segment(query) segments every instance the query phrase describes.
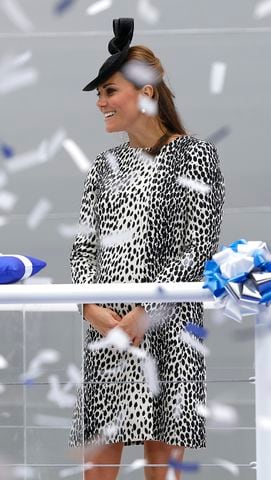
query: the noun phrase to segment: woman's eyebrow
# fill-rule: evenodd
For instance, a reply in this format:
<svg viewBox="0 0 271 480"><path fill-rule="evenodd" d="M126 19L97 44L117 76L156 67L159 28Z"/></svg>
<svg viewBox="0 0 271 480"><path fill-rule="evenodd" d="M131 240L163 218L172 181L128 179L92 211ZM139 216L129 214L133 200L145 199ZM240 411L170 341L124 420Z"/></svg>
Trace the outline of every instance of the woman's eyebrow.
<svg viewBox="0 0 271 480"><path fill-rule="evenodd" d="M111 85L117 85L115 83L111 82L109 83L107 83L101 86L103 87L100 88L105 88ZM98 87L97 90L98 91L99 91Z"/></svg>

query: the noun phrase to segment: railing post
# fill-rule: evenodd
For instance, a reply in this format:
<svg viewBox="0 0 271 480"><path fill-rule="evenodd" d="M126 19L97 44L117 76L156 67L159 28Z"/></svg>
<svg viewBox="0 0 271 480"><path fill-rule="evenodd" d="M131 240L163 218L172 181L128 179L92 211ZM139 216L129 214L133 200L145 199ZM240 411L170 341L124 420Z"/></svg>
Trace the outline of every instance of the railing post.
<svg viewBox="0 0 271 480"><path fill-rule="evenodd" d="M271 476L271 324L270 322L271 318L270 307L263 307L261 314L256 318L255 333L255 386L256 434L256 450L257 480L270 480Z"/></svg>

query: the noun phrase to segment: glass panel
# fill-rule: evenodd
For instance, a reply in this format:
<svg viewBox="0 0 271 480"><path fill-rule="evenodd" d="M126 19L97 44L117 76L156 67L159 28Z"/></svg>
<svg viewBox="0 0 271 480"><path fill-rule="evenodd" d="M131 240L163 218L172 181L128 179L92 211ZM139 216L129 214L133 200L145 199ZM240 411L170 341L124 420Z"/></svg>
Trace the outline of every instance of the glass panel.
<svg viewBox="0 0 271 480"><path fill-rule="evenodd" d="M86 326L75 307L67 306L67 311L52 311L54 306L43 306L46 311L2 312L1 319L1 327L0 350L9 362L8 368L1 370L1 380L4 390L0 396L0 444L1 462L14 473L17 465L26 465L41 479L54 478L66 475L76 479L82 479L82 459L79 453L69 448L68 443L73 407L80 374L82 346ZM226 480L228 472L220 466L215 466L218 458L223 458L240 465L240 479L255 479L255 471L248 466L255 458L255 386L250 379L254 374L254 356L253 317L247 318L241 325L229 319L222 319L221 312L213 310L206 310L205 315L209 336L206 344L212 353L208 358L207 382L208 404L217 403L234 407L238 418L233 426L222 426L207 419L207 427L208 441L206 449L195 451L187 450L185 459L201 463L201 478ZM127 478L127 465L138 458L143 458L143 446L133 446L124 448L119 478ZM57 379L60 391L70 395L68 405L60 402L52 395L53 387L52 378ZM41 370L35 378L29 369L39 358ZM143 469L129 473L129 478L143 479ZM22 373L28 371L26 385ZM71 376L70 367L76 376Z"/></svg>

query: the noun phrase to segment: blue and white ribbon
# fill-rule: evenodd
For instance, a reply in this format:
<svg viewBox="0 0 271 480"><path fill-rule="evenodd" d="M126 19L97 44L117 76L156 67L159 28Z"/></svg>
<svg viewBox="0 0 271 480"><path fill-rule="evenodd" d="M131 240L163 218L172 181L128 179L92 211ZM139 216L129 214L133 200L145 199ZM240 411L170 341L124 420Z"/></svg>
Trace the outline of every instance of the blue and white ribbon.
<svg viewBox="0 0 271 480"><path fill-rule="evenodd" d="M268 305L271 300L271 253L265 242L259 241L248 241L241 239L234 242L227 247L222 247L221 251L214 255L212 259L206 262L204 271L205 283L203 288L209 288L217 299L220 304L223 304L225 315L230 317L238 321L242 321L242 316L259 313L260 304Z"/></svg>

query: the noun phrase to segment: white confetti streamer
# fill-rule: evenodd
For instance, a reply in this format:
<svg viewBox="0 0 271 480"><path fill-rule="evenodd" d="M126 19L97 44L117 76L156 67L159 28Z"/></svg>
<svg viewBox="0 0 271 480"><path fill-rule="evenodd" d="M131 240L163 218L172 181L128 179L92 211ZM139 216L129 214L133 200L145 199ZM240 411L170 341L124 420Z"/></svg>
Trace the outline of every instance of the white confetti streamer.
<svg viewBox="0 0 271 480"><path fill-rule="evenodd" d="M130 346L128 350L131 353L135 356L140 359L145 359L147 358L147 354L146 351L140 348L132 346Z"/></svg>
<svg viewBox="0 0 271 480"><path fill-rule="evenodd" d="M91 164L89 160L85 155L78 145L72 140L70 139L65 139L62 144L65 149L70 155L79 169L83 172L87 172L89 169Z"/></svg>
<svg viewBox="0 0 271 480"><path fill-rule="evenodd" d="M5 172L1 170L0 173L0 189L2 189L8 182L8 178Z"/></svg>
<svg viewBox="0 0 271 480"><path fill-rule="evenodd" d="M160 14L159 10L152 5L150 4L149 0L138 0L138 4L137 5L138 13L141 17L145 21L150 24L155 24L159 21L160 15Z"/></svg>
<svg viewBox="0 0 271 480"><path fill-rule="evenodd" d="M2 190L0 193L0 207L2 210L9 211L13 209L18 198L15 194L11 193L12 192Z"/></svg>
<svg viewBox="0 0 271 480"><path fill-rule="evenodd" d="M189 345L200 353L204 356L208 356L210 353L208 348L204 345L197 339L193 336L188 333L190 332L184 331L183 330L180 336L181 340L188 345Z"/></svg>
<svg viewBox="0 0 271 480"><path fill-rule="evenodd" d="M47 142L43 141L39 146L37 150L30 151L20 155L15 156L8 160L5 164L7 170L11 173L15 173L40 164L44 163L47 159Z"/></svg>
<svg viewBox="0 0 271 480"><path fill-rule="evenodd" d="M196 406L196 410L199 415L214 420L215 422L230 425L234 425L237 421L237 414L234 408L227 405L221 404L216 402L212 402L209 408L203 404L199 404Z"/></svg>
<svg viewBox="0 0 271 480"><path fill-rule="evenodd" d="M263 1L255 5L254 13L254 17L258 18L256 19L261 19L271 15L271 1L269 0L265 0L267 1Z"/></svg>
<svg viewBox="0 0 271 480"><path fill-rule="evenodd" d="M0 227L5 226L8 222L7 218L2 216L0 216Z"/></svg>
<svg viewBox="0 0 271 480"><path fill-rule="evenodd" d="M23 11L21 7L17 2L16 0L2 0L1 4L0 5L5 13L14 24L16 26L22 31L24 32L28 32L33 31L34 27L31 21L26 15Z"/></svg>
<svg viewBox="0 0 271 480"><path fill-rule="evenodd" d="M204 195L209 193L210 191L210 186L201 182L193 180L185 176L179 176L176 181L179 184L194 191L204 194Z"/></svg>
<svg viewBox="0 0 271 480"><path fill-rule="evenodd" d="M27 380L28 379L32 379L36 378L42 374L43 374L44 370L43 368L44 364L50 364L55 363L60 360L60 355L58 351L51 349L43 349L31 360L28 368L27 372L23 373L21 377L22 378Z"/></svg>
<svg viewBox="0 0 271 480"><path fill-rule="evenodd" d="M23 283L26 284L32 285L51 284L53 283L53 278L51 277L46 277L38 276L40 277L34 276L32 277L28 277L30 278L25 279Z"/></svg>
<svg viewBox="0 0 271 480"><path fill-rule="evenodd" d="M47 146L48 152L48 157L49 159L53 158L62 146L63 144L63 142L67 136L67 135L64 129L60 129L58 130L57 130L48 143L48 148Z"/></svg>
<svg viewBox="0 0 271 480"><path fill-rule="evenodd" d="M198 404L195 409L198 415L199 415L205 418L209 418L211 414L211 412L209 408L206 405L202 404Z"/></svg>
<svg viewBox="0 0 271 480"><path fill-rule="evenodd" d="M258 416L257 418L256 416L256 422L259 427L260 428L264 430L271 431L271 417L262 416Z"/></svg>
<svg viewBox="0 0 271 480"><path fill-rule="evenodd" d="M138 104L139 110L149 116L153 116L157 115L158 111L158 105L157 101L150 98L146 95L139 95L139 99Z"/></svg>
<svg viewBox="0 0 271 480"><path fill-rule="evenodd" d="M75 387L79 386L82 382L82 380L81 375L79 370L75 365L71 364L69 366L68 364L67 370L66 372L69 379L69 383L68 381L63 387L63 391L66 392L70 391L73 387Z"/></svg>
<svg viewBox="0 0 271 480"><path fill-rule="evenodd" d="M32 53L29 49L21 54L14 56L12 56L8 55L3 58L2 59L0 63L0 77L19 67L22 66L29 61L32 57Z"/></svg>
<svg viewBox="0 0 271 480"><path fill-rule="evenodd" d="M4 369L7 368L8 364L7 360L5 359L3 355L0 354L0 369Z"/></svg>
<svg viewBox="0 0 271 480"><path fill-rule="evenodd" d="M4 418L10 418L11 416L10 412L3 411L5 412L1 412L0 415L1 416Z"/></svg>
<svg viewBox="0 0 271 480"><path fill-rule="evenodd" d="M5 385L1 383L0 384L0 394L4 393L6 389Z"/></svg>
<svg viewBox="0 0 271 480"><path fill-rule="evenodd" d="M69 417L67 418L63 417L55 416L40 414L36 414L33 419L35 424L41 426L48 426L57 427L61 428L70 427L71 423L71 419Z"/></svg>
<svg viewBox="0 0 271 480"><path fill-rule="evenodd" d="M108 9L112 6L112 0L98 0L98 1L94 3L87 8L86 13L89 15L96 15L99 13Z"/></svg>
<svg viewBox="0 0 271 480"><path fill-rule="evenodd" d="M95 229L91 226L78 223L68 225L62 223L58 225L57 229L59 234L64 237L67 238L71 238L77 235L89 235L95 233Z"/></svg>
<svg viewBox="0 0 271 480"><path fill-rule="evenodd" d="M173 413L174 418L180 418L183 412L184 402L184 386L182 383L179 388L180 388L181 391L177 392L176 397L176 402L175 407Z"/></svg>
<svg viewBox="0 0 271 480"><path fill-rule="evenodd" d="M107 437L111 437L115 435L117 435L118 432L122 426L125 419L125 416L124 411L121 411L117 417L111 422L101 429L101 431L99 437L103 442L107 442Z"/></svg>
<svg viewBox="0 0 271 480"><path fill-rule="evenodd" d="M70 467L60 470L59 474L60 478L66 478L70 476L72 476L78 473L81 473L85 471L89 470L93 468L93 464L90 462L88 462L83 465L75 467Z"/></svg>
<svg viewBox="0 0 271 480"><path fill-rule="evenodd" d="M76 386L76 384L80 384L82 380L80 371L77 366L73 364L69 364L67 368L67 375L71 382L73 382Z"/></svg>
<svg viewBox="0 0 271 480"><path fill-rule="evenodd" d="M110 166L114 174L117 174L119 170L118 160L117 159L115 155L109 152L108 151L105 155L106 159Z"/></svg>
<svg viewBox="0 0 271 480"><path fill-rule="evenodd" d="M45 218L49 211L51 210L52 206L51 202L45 198L41 198L34 207L30 213L26 221L27 226L31 229L36 229Z"/></svg>
<svg viewBox="0 0 271 480"><path fill-rule="evenodd" d="M226 72L227 66L225 63L221 62L214 62L212 65L210 75L210 92L213 94L221 94L223 90Z"/></svg>
<svg viewBox="0 0 271 480"><path fill-rule="evenodd" d="M134 233L132 230L118 230L120 231L115 231L107 235L101 236L101 243L102 247L107 248L116 246L131 241L132 238Z"/></svg>
<svg viewBox="0 0 271 480"><path fill-rule="evenodd" d="M91 350L97 350L110 346L115 346L113 347L120 349L118 350L123 350L128 348L130 343L130 339L128 335L124 332L124 330L118 327L114 327L116 328L111 329L107 335L102 339L100 341L94 342L88 344L88 349Z"/></svg>
<svg viewBox="0 0 271 480"><path fill-rule="evenodd" d="M20 70L17 72L13 72L6 76L0 79L0 93L4 95L5 94L15 91L21 88L35 84L37 81L39 76L37 70L33 68L27 68L29 69Z"/></svg>
<svg viewBox="0 0 271 480"><path fill-rule="evenodd" d="M142 468L147 465L147 460L143 458L141 459L142 458L134 460L127 468L126 466L126 473L131 473L131 472L139 469Z"/></svg>
<svg viewBox="0 0 271 480"><path fill-rule="evenodd" d="M28 479L32 479L36 478L35 475L35 471L32 467L21 465L22 466L18 466L14 467L13 472L12 472L14 477L17 478L21 478L25 480Z"/></svg>
<svg viewBox="0 0 271 480"><path fill-rule="evenodd" d="M155 85L159 82L160 76L157 70L146 63L136 60L132 60L125 63L121 70L126 79L133 83L138 87L142 87L145 85Z"/></svg>
<svg viewBox="0 0 271 480"><path fill-rule="evenodd" d="M229 472L234 476L239 476L239 472L240 473L238 465L224 459L217 458L213 460L216 464L222 467Z"/></svg>
<svg viewBox="0 0 271 480"><path fill-rule="evenodd" d="M159 385L158 374L157 365L154 359L154 358L149 355L147 355L143 363L143 369L146 382L149 388L151 393L155 396L159 393L160 389Z"/></svg>
<svg viewBox="0 0 271 480"><path fill-rule="evenodd" d="M166 474L166 479L164 480L176 480L176 477L175 472L173 468L169 467Z"/></svg>
<svg viewBox="0 0 271 480"><path fill-rule="evenodd" d="M50 389L47 395L47 399L55 403L61 408L69 408L73 407L76 400L76 396L70 393L66 392L61 389L60 383L58 378L56 375L52 375L48 377L50 388Z"/></svg>

